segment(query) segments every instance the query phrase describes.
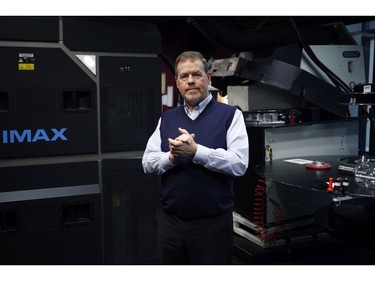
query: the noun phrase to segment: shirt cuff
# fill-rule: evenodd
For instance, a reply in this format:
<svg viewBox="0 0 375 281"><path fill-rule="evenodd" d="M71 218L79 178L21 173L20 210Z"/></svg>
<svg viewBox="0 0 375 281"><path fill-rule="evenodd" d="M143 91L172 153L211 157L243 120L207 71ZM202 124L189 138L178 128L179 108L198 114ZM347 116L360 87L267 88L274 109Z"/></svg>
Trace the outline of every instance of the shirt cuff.
<svg viewBox="0 0 375 281"><path fill-rule="evenodd" d="M174 164L170 162L169 157L170 152L167 152L162 155L160 164L164 171L166 171L174 167L175 166Z"/></svg>
<svg viewBox="0 0 375 281"><path fill-rule="evenodd" d="M208 161L208 158L210 150L210 149L206 147L199 144L198 144L196 152L193 158L193 162L197 164L205 166Z"/></svg>

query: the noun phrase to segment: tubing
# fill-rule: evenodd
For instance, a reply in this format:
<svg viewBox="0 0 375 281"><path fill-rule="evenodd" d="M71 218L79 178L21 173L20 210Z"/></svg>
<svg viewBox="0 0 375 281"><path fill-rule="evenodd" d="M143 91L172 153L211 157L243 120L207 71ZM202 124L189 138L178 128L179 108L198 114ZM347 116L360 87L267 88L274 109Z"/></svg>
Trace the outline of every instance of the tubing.
<svg viewBox="0 0 375 281"><path fill-rule="evenodd" d="M276 208L271 212L274 217L277 225L275 231L269 234L266 228L265 229L264 219L266 208L265 204L266 200L265 194L266 192L266 182L263 178L259 178L255 189L254 190L254 204L253 213L254 217L253 217L255 225L256 231L255 233L257 237L259 237L262 241L269 242L275 241L281 239L284 229L284 224L283 222L285 218L284 213L280 208Z"/></svg>

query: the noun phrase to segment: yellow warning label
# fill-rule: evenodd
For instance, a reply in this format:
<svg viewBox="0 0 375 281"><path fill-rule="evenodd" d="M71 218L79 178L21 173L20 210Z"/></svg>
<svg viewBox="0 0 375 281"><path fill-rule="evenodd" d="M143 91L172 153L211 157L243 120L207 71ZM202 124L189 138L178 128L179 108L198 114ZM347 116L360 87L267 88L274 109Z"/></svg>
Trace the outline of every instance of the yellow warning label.
<svg viewBox="0 0 375 281"><path fill-rule="evenodd" d="M23 60L21 59L20 58L18 62L20 63L23 63Z"/></svg>
<svg viewBox="0 0 375 281"><path fill-rule="evenodd" d="M34 64L26 63L19 63L18 66L18 70L25 71L32 71L36 68L34 68Z"/></svg>

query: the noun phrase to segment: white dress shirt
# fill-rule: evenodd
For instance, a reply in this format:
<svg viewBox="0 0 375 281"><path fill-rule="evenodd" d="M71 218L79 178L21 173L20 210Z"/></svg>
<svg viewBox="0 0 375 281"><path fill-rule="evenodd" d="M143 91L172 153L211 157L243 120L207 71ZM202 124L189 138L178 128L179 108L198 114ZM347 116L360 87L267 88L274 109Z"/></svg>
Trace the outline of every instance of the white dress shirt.
<svg viewBox="0 0 375 281"><path fill-rule="evenodd" d="M249 152L249 146L246 128L242 112L238 109L236 109L233 119L226 135L227 149L220 148L214 149L198 144L196 153L193 158L193 162L213 171L229 174L235 176L241 176L245 173L248 166ZM169 161L169 151L164 153L161 149L161 144L160 127L161 119L160 117L157 126L155 130L149 139L143 156L142 162L143 168L145 173L153 173L162 174L175 166ZM211 100L212 96L210 95L198 105L190 112L185 105L185 111L189 117L193 120L197 118Z"/></svg>

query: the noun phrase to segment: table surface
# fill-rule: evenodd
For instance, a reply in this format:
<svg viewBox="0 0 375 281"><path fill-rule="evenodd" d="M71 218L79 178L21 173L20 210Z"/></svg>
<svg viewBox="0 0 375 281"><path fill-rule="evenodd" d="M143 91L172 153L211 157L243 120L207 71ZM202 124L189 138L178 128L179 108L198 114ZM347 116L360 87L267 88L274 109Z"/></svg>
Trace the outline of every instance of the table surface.
<svg viewBox="0 0 375 281"><path fill-rule="evenodd" d="M357 184L354 176L340 174L337 169L340 165L354 167L355 164L354 159L360 159L360 156L325 155L323 156L309 156L285 158L268 161L258 164L255 168L255 172L260 176L268 180L283 184L295 188L300 188L322 192L327 192L329 177L335 179L340 177L349 181L349 186L345 195L367 197L375 197L375 188L369 188L363 187ZM299 164L305 160L314 161L320 161L331 165L331 168L318 170L307 168L305 164ZM337 194L341 195L341 191L335 191Z"/></svg>

